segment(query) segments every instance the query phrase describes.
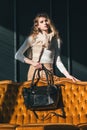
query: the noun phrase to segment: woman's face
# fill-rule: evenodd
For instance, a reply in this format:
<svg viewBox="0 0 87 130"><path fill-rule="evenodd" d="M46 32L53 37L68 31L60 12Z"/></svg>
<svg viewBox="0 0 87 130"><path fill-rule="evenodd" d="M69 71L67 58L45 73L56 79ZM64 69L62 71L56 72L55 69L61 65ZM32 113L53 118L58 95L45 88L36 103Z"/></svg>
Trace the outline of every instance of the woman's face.
<svg viewBox="0 0 87 130"><path fill-rule="evenodd" d="M49 27L49 23L48 19L44 17L40 17L38 20L38 27L43 33L43 31L48 32Z"/></svg>

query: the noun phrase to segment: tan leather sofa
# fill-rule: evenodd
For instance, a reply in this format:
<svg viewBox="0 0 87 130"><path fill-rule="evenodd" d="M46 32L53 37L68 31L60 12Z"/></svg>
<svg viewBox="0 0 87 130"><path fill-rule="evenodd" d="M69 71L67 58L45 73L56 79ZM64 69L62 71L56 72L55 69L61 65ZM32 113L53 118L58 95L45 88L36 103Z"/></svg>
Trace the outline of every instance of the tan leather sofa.
<svg viewBox="0 0 87 130"><path fill-rule="evenodd" d="M30 82L28 81L21 83L17 83L10 80L8 80L0 81L0 130L87 130L87 82L79 82L81 81L75 82L75 83L68 79L64 78L56 78L55 76L55 84L59 83L64 85L61 86L61 92L60 101L58 107L59 108L55 110L45 111L37 111L37 115L38 114L40 119L37 119L34 114L31 110L27 110L24 104L24 102L22 94L22 88L26 86L27 87L29 86ZM59 116L55 116L51 113L47 119L43 120L41 120L42 117L49 113L50 112L55 112L60 115ZM45 85L46 85L46 81L44 80L45 81L40 80L38 85L41 85L42 83Z"/></svg>

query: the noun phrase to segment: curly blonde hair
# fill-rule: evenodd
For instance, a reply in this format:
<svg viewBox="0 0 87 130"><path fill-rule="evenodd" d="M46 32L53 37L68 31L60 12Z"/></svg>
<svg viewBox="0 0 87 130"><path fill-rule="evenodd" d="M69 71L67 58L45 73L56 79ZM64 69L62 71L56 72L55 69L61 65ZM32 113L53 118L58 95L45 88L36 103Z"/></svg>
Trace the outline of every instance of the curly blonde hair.
<svg viewBox="0 0 87 130"><path fill-rule="evenodd" d="M54 32L54 36L58 38L59 38L59 33L56 29L51 19L52 18L48 18L50 17L45 13L41 13L37 14L33 22L34 22L32 29L30 34L34 37L41 31L38 29L38 21L40 17L42 17L46 18L49 22L49 30L48 31L49 33Z"/></svg>

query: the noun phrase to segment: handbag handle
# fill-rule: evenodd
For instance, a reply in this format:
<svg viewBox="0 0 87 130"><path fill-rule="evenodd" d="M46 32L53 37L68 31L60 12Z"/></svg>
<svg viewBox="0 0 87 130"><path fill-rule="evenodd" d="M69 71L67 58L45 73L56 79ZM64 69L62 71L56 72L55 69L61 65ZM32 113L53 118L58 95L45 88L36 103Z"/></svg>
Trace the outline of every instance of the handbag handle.
<svg viewBox="0 0 87 130"><path fill-rule="evenodd" d="M40 70L41 69L36 69L34 72L31 84L31 87L35 86L38 82L40 79L40 71L44 70L46 77L46 81L47 79L48 86L51 86L49 85L53 83L52 78L53 80L52 76L53 78L52 72L47 69L46 68L42 63L42 69ZM36 82L34 82L35 76L37 71L38 75L38 78ZM50 77L50 81L49 78L48 77Z"/></svg>
<svg viewBox="0 0 87 130"><path fill-rule="evenodd" d="M49 76L50 77L50 81L49 79L51 85L55 84L54 83L53 77L53 73L49 70L42 64L43 71L44 69L45 71Z"/></svg>
<svg viewBox="0 0 87 130"><path fill-rule="evenodd" d="M40 71L43 70L44 70L46 77L48 85L52 84L50 85L54 84L53 77L53 75L51 71L49 71L42 63L42 69L40 70L41 69L36 69L34 72L31 84L31 88L32 87L37 84L40 78ZM44 50L44 46L42 46L42 48L39 58L38 62L40 62L40 60L42 56ZM34 84L35 75L38 70L38 78L36 82ZM50 77L50 81L48 77L48 75Z"/></svg>

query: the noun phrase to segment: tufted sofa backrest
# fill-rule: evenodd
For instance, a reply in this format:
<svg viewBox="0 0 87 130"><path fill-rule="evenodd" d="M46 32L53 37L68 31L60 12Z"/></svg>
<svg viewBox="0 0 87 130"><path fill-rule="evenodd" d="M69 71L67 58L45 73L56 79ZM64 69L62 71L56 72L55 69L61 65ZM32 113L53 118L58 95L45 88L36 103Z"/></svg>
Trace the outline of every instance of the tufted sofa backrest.
<svg viewBox="0 0 87 130"><path fill-rule="evenodd" d="M22 83L18 83L10 81L11 80L0 81L0 123L6 123L17 124L22 125L20 124L25 124L38 123L36 124L42 123L46 124L47 123L68 123L76 125L82 123L87 123L87 82L80 82L74 83L68 79L64 78L57 79L56 77L55 84L63 84L61 87L60 99L58 109L54 110L46 111L38 111L36 112L39 116L40 119L37 119L35 116L33 111L29 110L27 110L24 104L24 102L22 94L22 88L25 87L29 87L30 82L28 81ZM45 120L39 120L44 116L45 116L50 112L53 112L48 116L50 117ZM44 81L40 80L38 85L41 85L42 83L45 85L46 85L46 81ZM55 112L60 115L58 116L54 116L52 113Z"/></svg>

